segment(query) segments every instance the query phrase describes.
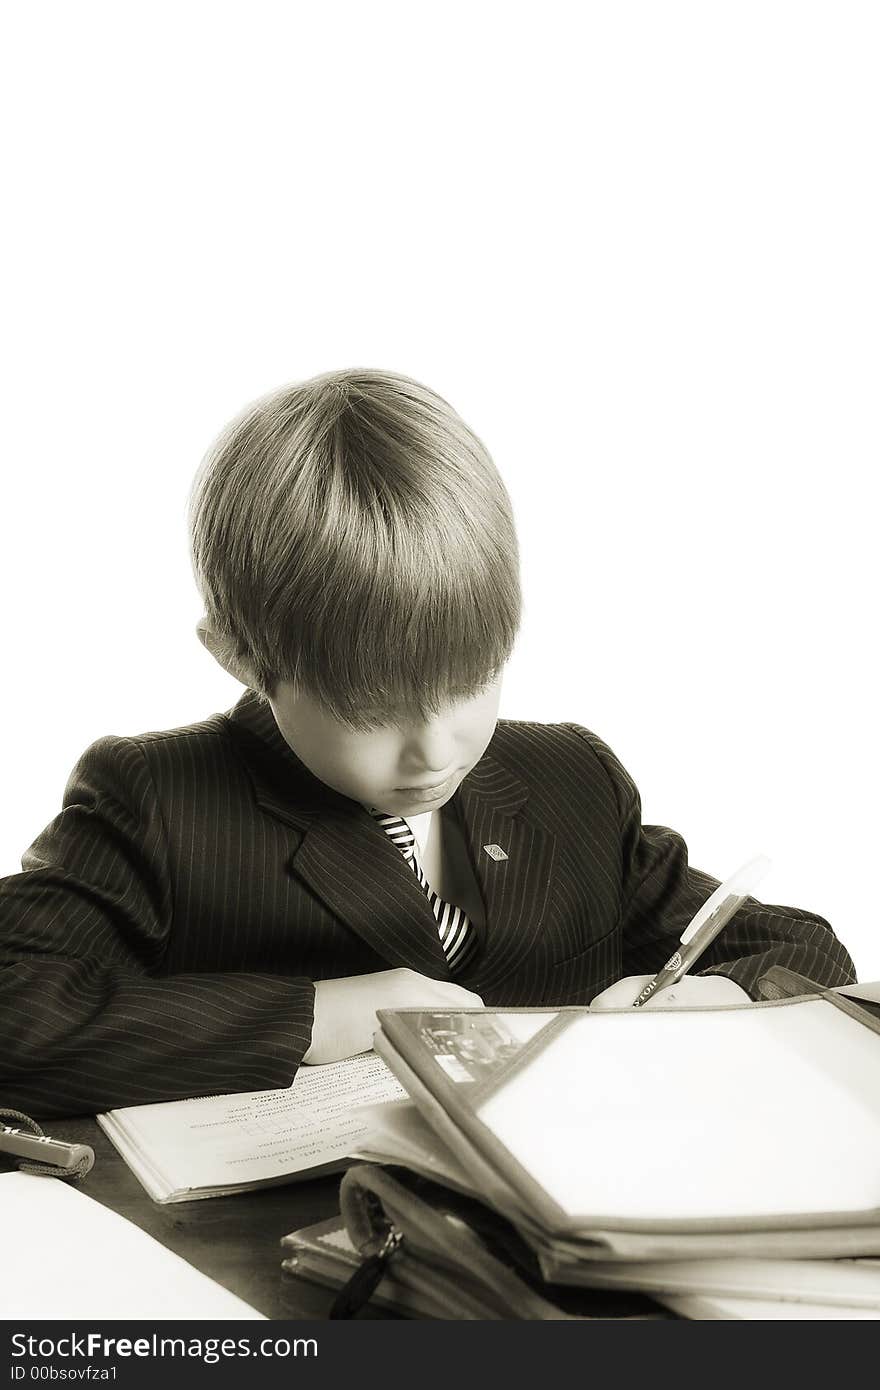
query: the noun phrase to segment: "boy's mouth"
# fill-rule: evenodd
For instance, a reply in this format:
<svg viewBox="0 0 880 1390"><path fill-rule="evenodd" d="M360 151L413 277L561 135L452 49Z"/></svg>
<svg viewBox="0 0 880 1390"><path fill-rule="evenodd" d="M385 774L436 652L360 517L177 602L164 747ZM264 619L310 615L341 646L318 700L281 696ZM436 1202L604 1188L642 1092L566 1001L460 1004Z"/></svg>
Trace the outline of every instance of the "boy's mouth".
<svg viewBox="0 0 880 1390"><path fill-rule="evenodd" d="M448 789L450 785L454 780L456 773L452 772L441 782L422 787L401 787L395 789L396 794L410 797L416 800L430 800L434 799Z"/></svg>

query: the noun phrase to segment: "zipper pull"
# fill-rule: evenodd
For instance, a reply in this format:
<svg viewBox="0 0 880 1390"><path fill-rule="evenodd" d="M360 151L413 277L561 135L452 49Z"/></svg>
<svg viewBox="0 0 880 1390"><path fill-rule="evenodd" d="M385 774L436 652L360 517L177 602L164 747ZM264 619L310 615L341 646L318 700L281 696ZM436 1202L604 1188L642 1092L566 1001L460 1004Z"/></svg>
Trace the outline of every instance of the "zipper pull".
<svg viewBox="0 0 880 1390"><path fill-rule="evenodd" d="M344 1319L353 1317L366 1305L385 1273L388 1261L402 1243L403 1235L390 1226L388 1231L377 1251L366 1258L339 1291L329 1313L329 1319Z"/></svg>

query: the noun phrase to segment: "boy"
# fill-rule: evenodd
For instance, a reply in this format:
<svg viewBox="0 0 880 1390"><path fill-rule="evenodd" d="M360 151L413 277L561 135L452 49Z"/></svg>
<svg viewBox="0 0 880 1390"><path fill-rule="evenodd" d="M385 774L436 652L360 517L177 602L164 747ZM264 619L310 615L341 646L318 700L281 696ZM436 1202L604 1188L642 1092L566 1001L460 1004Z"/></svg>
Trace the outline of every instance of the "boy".
<svg viewBox="0 0 880 1390"><path fill-rule="evenodd" d="M496 723L501 675L513 644L520 612L516 541L508 497L486 450L443 399L407 378L369 370L330 373L259 400L226 430L205 462L190 507L194 565L206 607L202 641L250 688L231 712L186 729L94 743L71 775L62 812L24 856L23 871L0 884L0 1098L46 1116L203 1094L287 1086L301 1063L329 1061L369 1048L378 1007L444 1004L585 1004L604 992L626 1003L671 954L683 926L717 882L688 866L685 843L669 829L641 825L638 791L615 757L595 735L573 724ZM767 966L779 962L827 986L855 978L850 957L822 919L797 909L763 906L750 898L676 993L679 1002L734 1002L752 997Z"/></svg>

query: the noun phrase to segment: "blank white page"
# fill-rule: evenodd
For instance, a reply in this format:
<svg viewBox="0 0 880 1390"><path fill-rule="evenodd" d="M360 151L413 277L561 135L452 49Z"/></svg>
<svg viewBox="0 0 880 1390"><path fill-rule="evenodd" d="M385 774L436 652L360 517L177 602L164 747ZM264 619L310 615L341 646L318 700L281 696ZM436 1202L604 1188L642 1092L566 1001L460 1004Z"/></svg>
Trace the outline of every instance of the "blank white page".
<svg viewBox="0 0 880 1390"><path fill-rule="evenodd" d="M636 1010L580 1016L527 1065L477 1108L479 1117L568 1216L645 1219L724 1218L859 1211L880 1207L880 1036L824 1000L793 1005L722 1010Z"/></svg>
<svg viewBox="0 0 880 1390"><path fill-rule="evenodd" d="M165 1319L260 1320L264 1316L124 1218L59 1179L18 1172L0 1174L0 1225L7 1257L0 1261L0 1308L5 1319L40 1320L132 1319L157 1321Z"/></svg>

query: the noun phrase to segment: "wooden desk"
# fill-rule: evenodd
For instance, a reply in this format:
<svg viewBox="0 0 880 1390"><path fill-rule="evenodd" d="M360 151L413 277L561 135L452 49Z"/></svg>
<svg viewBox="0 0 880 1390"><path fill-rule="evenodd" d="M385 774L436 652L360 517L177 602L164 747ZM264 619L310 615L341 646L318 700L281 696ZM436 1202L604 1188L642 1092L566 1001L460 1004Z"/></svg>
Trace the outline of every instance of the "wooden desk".
<svg viewBox="0 0 880 1390"><path fill-rule="evenodd" d="M78 1185L83 1192L117 1212L268 1317L275 1319L326 1319L333 1296L330 1291L282 1272L280 1238L290 1231L337 1214L340 1175L274 1187L235 1196L164 1205L154 1204L92 1117L52 1121L50 1133L59 1140L88 1143L96 1153L95 1167Z"/></svg>

